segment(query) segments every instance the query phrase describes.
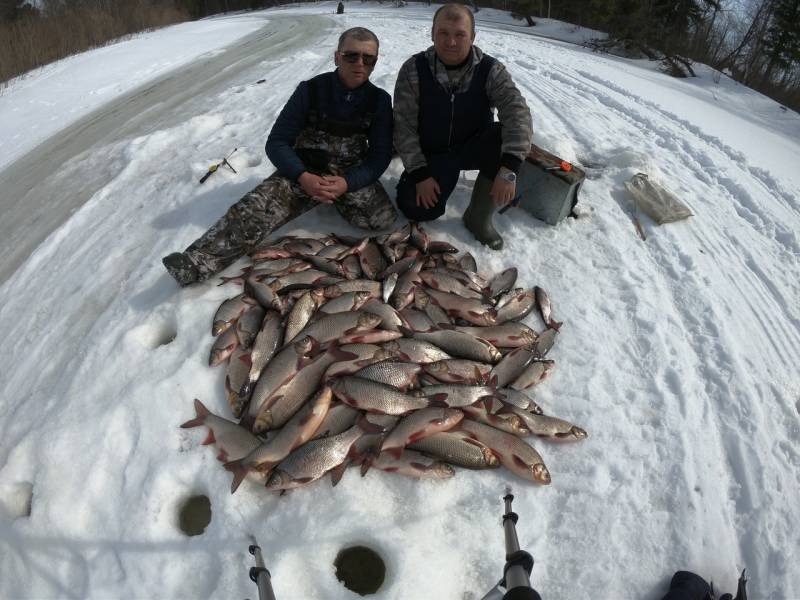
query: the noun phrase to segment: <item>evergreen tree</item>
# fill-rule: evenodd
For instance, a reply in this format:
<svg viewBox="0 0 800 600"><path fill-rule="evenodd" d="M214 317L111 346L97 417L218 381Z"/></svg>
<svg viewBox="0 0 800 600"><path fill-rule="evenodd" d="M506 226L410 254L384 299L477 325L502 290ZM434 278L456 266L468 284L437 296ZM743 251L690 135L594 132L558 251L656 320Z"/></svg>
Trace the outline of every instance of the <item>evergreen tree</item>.
<svg viewBox="0 0 800 600"><path fill-rule="evenodd" d="M769 59L764 77L769 82L777 69L785 73L792 70L794 66L800 64L800 0L775 0L771 22L764 42L765 50Z"/></svg>

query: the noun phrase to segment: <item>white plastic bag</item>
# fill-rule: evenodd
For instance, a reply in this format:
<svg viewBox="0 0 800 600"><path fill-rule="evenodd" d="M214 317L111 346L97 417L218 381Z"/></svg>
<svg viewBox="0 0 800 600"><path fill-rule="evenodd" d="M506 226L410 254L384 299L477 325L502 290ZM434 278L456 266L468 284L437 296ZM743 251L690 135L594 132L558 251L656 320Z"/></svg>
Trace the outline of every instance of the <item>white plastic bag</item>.
<svg viewBox="0 0 800 600"><path fill-rule="evenodd" d="M647 174L638 173L629 180L625 182L625 186L634 198L635 208L642 211L656 221L659 225L684 219L693 215L690 209L667 190L649 180Z"/></svg>

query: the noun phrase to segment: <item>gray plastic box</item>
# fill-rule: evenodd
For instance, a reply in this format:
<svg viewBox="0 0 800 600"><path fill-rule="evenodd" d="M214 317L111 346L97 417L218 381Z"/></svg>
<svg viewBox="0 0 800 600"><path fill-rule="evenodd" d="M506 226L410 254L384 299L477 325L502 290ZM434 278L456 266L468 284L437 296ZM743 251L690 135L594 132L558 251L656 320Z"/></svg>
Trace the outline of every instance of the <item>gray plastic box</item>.
<svg viewBox="0 0 800 600"><path fill-rule="evenodd" d="M566 171L562 166L562 159L532 144L530 153L523 163L518 177L517 192L521 197L519 207L525 210L534 217L554 226L570 214L577 201L578 192L585 179L585 172L574 165L569 165Z"/></svg>

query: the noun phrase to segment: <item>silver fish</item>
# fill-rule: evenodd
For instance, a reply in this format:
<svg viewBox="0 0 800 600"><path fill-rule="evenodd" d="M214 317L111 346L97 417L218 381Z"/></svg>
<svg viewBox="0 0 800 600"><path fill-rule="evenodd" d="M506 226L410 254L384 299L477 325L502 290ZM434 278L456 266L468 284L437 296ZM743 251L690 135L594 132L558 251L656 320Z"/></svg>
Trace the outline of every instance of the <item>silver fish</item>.
<svg viewBox="0 0 800 600"><path fill-rule="evenodd" d="M416 257L410 256L412 257L406 257L399 260L391 265L381 273L377 275L379 279L383 279L392 274L398 274L398 276L406 272L416 261Z"/></svg>
<svg viewBox="0 0 800 600"><path fill-rule="evenodd" d="M261 473L266 479L266 473L287 456L291 451L307 442L320 427L329 411L332 399L332 393L329 387L325 386L319 391L314 399L305 406L272 438L252 450L245 456L225 464L225 468L234 474L230 493L235 492L248 473L255 470Z"/></svg>
<svg viewBox="0 0 800 600"><path fill-rule="evenodd" d="M477 265L475 259L471 253L467 252L459 259L459 264L462 269L470 272L477 273Z"/></svg>
<svg viewBox="0 0 800 600"><path fill-rule="evenodd" d="M406 329L405 335L414 339L428 342L440 348L454 357L488 363L496 363L501 360L502 356L494 346L485 340L458 331L448 330L443 330L428 332L412 332Z"/></svg>
<svg viewBox="0 0 800 600"><path fill-rule="evenodd" d="M374 299L370 299L360 307L362 310L380 316L382 320L378 327L391 331L399 331L399 327L403 326L404 323L397 311L389 305Z"/></svg>
<svg viewBox="0 0 800 600"><path fill-rule="evenodd" d="M321 346L344 337L346 333L364 332L376 328L381 322L381 316L361 311L346 313L338 313L324 316L310 324L298 334L298 339L308 336L314 338Z"/></svg>
<svg viewBox="0 0 800 600"><path fill-rule="evenodd" d="M231 355L226 372L225 383L225 388L226 394L231 411L234 417L240 418L244 404L248 397L240 394L241 390L245 385L249 375L252 364L250 350L239 346L234 351Z"/></svg>
<svg viewBox="0 0 800 600"><path fill-rule="evenodd" d="M341 277L337 277L315 269L310 269L283 276L272 282L269 286L275 293L284 293L289 290L313 287L320 287L335 284L344 281Z"/></svg>
<svg viewBox="0 0 800 600"><path fill-rule="evenodd" d="M370 241L359 254L359 260L361 268L365 276L369 279L376 279L377 275L384 270L388 266L378 246L375 242Z"/></svg>
<svg viewBox="0 0 800 600"><path fill-rule="evenodd" d="M536 358L544 358L553 346L558 334L558 329L547 329L539 335L535 343L530 347Z"/></svg>
<svg viewBox="0 0 800 600"><path fill-rule="evenodd" d="M361 415L359 411L345 404L334 401L330 407L323 421L319 426L311 439L317 439L339 434L353 426Z"/></svg>
<svg viewBox="0 0 800 600"><path fill-rule="evenodd" d="M414 363L399 362L388 360L375 363L365 367L354 374L357 377L389 385L403 391L407 390L418 385L418 376L422 369L421 365Z"/></svg>
<svg viewBox="0 0 800 600"><path fill-rule="evenodd" d="M538 483L547 484L551 483L551 476L540 454L533 448L517 437L469 419L464 419L459 427L476 440L488 447L499 459L502 465L520 477Z"/></svg>
<svg viewBox="0 0 800 600"><path fill-rule="evenodd" d="M451 316L458 317L476 325L485 326L496 324L496 313L494 309L475 299L466 298L453 294L438 291L429 288L428 293L434 302L440 306Z"/></svg>
<svg viewBox="0 0 800 600"><path fill-rule="evenodd" d="M409 395L387 385L351 376L340 378L330 383L334 393L339 400L357 409L366 411L398 416L423 408L438 404L428 398Z"/></svg>
<svg viewBox="0 0 800 600"><path fill-rule="evenodd" d="M420 272L419 276L426 285L431 288L442 292L451 293L467 298L482 300L485 296L480 292L468 287L452 275L430 270L425 270Z"/></svg>
<svg viewBox="0 0 800 600"><path fill-rule="evenodd" d="M534 290L537 304L543 320L547 327L558 331L563 323L555 320L552 315L552 304L549 297L543 288L536 286Z"/></svg>
<svg viewBox="0 0 800 600"><path fill-rule="evenodd" d="M414 442L434 434L451 429L460 423L464 416L463 412L457 409L433 408L427 408L416 411L400 420L386 437L381 447L381 453L386 452L398 459L404 448Z"/></svg>
<svg viewBox="0 0 800 600"><path fill-rule="evenodd" d="M323 256L306 255L302 258L307 261L316 269L338 277L346 278L348 274L339 262L333 259L321 257Z"/></svg>
<svg viewBox="0 0 800 600"><path fill-rule="evenodd" d="M565 420L554 417L543 415L535 415L515 407L509 407L508 410L516 414L522 419L532 434L538 436L561 442L582 440L588 436L587 432L583 429Z"/></svg>
<svg viewBox="0 0 800 600"><path fill-rule="evenodd" d="M493 398L487 401L481 401L475 404L462 407L463 412L472 420L481 422L498 430L517 436L525 436L531 434L522 418L517 415L508 412L494 411L490 406L493 402Z"/></svg>
<svg viewBox="0 0 800 600"><path fill-rule="evenodd" d="M518 390L528 389L540 383L549 376L550 372L555 367L555 362L551 360L537 360L529 365L521 374L510 383L509 387Z"/></svg>
<svg viewBox="0 0 800 600"><path fill-rule="evenodd" d="M317 256L321 258L325 258L335 260L339 260L343 257L341 256L350 248L342 244L334 243L327 246L320 251Z"/></svg>
<svg viewBox="0 0 800 600"><path fill-rule="evenodd" d="M431 241L428 245L427 253L431 254L446 253L457 253L459 252L458 248L447 242L443 241Z"/></svg>
<svg viewBox="0 0 800 600"><path fill-rule="evenodd" d="M342 465L347 466L346 461L353 445L364 433L363 428L357 425L342 433L334 436L310 441L296 449L273 470L266 484L266 488L270 490L281 490L290 489L306 485L320 478L333 469L337 469L336 473L332 474L332 479L335 486L343 473Z"/></svg>
<svg viewBox="0 0 800 600"><path fill-rule="evenodd" d="M419 274L424 261L418 258L411 267L404 273L399 278L389 301L395 309L400 310L409 305L413 300L413 291L415 286L420 283Z"/></svg>
<svg viewBox="0 0 800 600"><path fill-rule="evenodd" d="M446 383L466 384L473 385L484 385L488 380L488 375L492 368L492 364L460 359L449 359L423 365L424 371L432 376L438 381Z"/></svg>
<svg viewBox="0 0 800 600"><path fill-rule="evenodd" d="M529 314L535 305L535 293L531 290L522 290L509 299L504 305L497 309L495 324L499 325L509 321L517 321L523 318Z"/></svg>
<svg viewBox="0 0 800 600"><path fill-rule="evenodd" d="M518 378L525 370L534 359L534 354L526 348L516 348L505 356L492 370L489 375L489 381L491 385L502 388L507 386Z"/></svg>
<svg viewBox="0 0 800 600"><path fill-rule="evenodd" d="M196 398L194 404L196 412L196 417L182 424L181 428L190 428L204 426L208 428L209 432L202 445L215 444L219 452L217 459L224 462L245 456L261 444L260 440L247 430L235 423L212 413Z"/></svg>
<svg viewBox="0 0 800 600"><path fill-rule="evenodd" d="M403 320L406 327L411 330L421 332L426 332L436 330L437 328L428 316L423 312L410 306L403 309L398 313Z"/></svg>
<svg viewBox="0 0 800 600"><path fill-rule="evenodd" d="M423 363L421 364L453 358L444 351L431 343L420 340L402 338L383 344L382 347L394 353L400 359L408 362Z"/></svg>
<svg viewBox="0 0 800 600"><path fill-rule="evenodd" d="M440 327L452 325L452 322L445 310L431 301L430 297L420 285L414 289L414 304L417 309L424 311L433 323Z"/></svg>
<svg viewBox="0 0 800 600"><path fill-rule="evenodd" d="M338 360L347 359L351 356L340 352L336 347L331 347L325 352L313 358L298 371L294 377L276 390L264 401L254 422L253 429L256 433L269 429L278 429L284 426L312 395L319 388L323 375L329 366Z"/></svg>
<svg viewBox="0 0 800 600"><path fill-rule="evenodd" d="M346 279L351 280L357 279L363 276L363 274L357 254L351 254L343 259L341 263Z"/></svg>
<svg viewBox="0 0 800 600"><path fill-rule="evenodd" d="M247 415L244 420L248 426L252 426L264 403L274 392L294 377L301 368L311 360L310 354L318 345L314 339L309 337L304 337L279 351L264 369L254 389L248 409Z"/></svg>
<svg viewBox="0 0 800 600"><path fill-rule="evenodd" d="M333 286L329 286L324 289L326 297L332 298L347 292L366 291L370 292L372 298L381 298L381 282L367 279L354 279L347 281L339 282Z"/></svg>
<svg viewBox="0 0 800 600"><path fill-rule="evenodd" d="M244 348L249 348L252 344L259 330L265 314L265 310L259 306L254 306L240 316L235 325L236 334L240 345Z"/></svg>
<svg viewBox="0 0 800 600"><path fill-rule="evenodd" d="M339 339L340 344L353 344L357 343L374 344L379 344L400 338L404 335L398 331L391 331L380 329L374 329L366 331L359 331L343 334Z"/></svg>
<svg viewBox="0 0 800 600"><path fill-rule="evenodd" d="M249 277L245 283L245 293L256 299L261 306L267 309L272 309L276 310L282 314L285 312L286 308L282 301L268 284L253 277Z"/></svg>
<svg viewBox="0 0 800 600"><path fill-rule="evenodd" d="M362 307L365 302L371 298L370 292L347 292L336 298L331 300L320 306L319 311L320 316L327 314L333 314L345 312L350 312L358 310Z"/></svg>
<svg viewBox="0 0 800 600"><path fill-rule="evenodd" d="M272 358L283 340L283 331L280 314L276 311L267 311L251 350L251 368L247 379L239 392L240 396L249 397L252 390L259 378L262 371Z"/></svg>
<svg viewBox="0 0 800 600"><path fill-rule="evenodd" d="M516 267L512 267L503 271L491 279L489 283L489 295L493 298L497 297L512 289L517 279L518 273Z"/></svg>
<svg viewBox="0 0 800 600"><path fill-rule="evenodd" d="M408 448L418 451L460 467L471 469L490 469L500 467L500 462L494 453L485 446L462 431L450 431L439 433L410 444Z"/></svg>
<svg viewBox="0 0 800 600"><path fill-rule="evenodd" d="M321 290L316 289L304 293L296 302L288 314L286 322L284 344L285 345L293 341L297 336L307 325L317 309L322 304L324 297Z"/></svg>
<svg viewBox="0 0 800 600"><path fill-rule="evenodd" d="M518 322L509 322L501 325L497 325L485 327L459 326L452 327L457 331L463 332L473 336L482 338L499 348L513 348L529 346L535 342L537 338L536 332L526 325Z"/></svg>
<svg viewBox="0 0 800 600"><path fill-rule="evenodd" d="M383 279L382 288L382 297L384 302L388 303L389 299L391 296L397 283L399 277L398 273L395 272L388 275Z"/></svg>
<svg viewBox="0 0 800 600"><path fill-rule="evenodd" d="M234 350L239 344L236 334L235 328L228 328L216 338L209 355L209 366L212 367L219 365L232 354Z"/></svg>
<svg viewBox="0 0 800 600"><path fill-rule="evenodd" d="M488 386L482 386L463 384L457 384L450 383L446 384L440 384L424 387L416 392L434 401L440 406L444 405L451 408L460 408L470 406L488 399L494 398L495 394L495 388Z"/></svg>
<svg viewBox="0 0 800 600"><path fill-rule="evenodd" d="M523 392L509 388L496 389L496 397L503 402L514 406L535 414L542 414L542 410L537 403ZM498 405L498 409L503 408ZM493 408L491 412L496 412Z"/></svg>
<svg viewBox="0 0 800 600"><path fill-rule="evenodd" d="M442 461L429 458L418 452L411 450L405 450L396 458L387 453L383 453L369 464L372 468L384 471L418 479L445 479L455 476L455 471L452 466Z"/></svg>
<svg viewBox="0 0 800 600"><path fill-rule="evenodd" d="M397 357L398 353L373 344L350 344L339 346L339 349L354 355L354 358L348 361L341 361L333 364L326 372L323 381L327 381L332 378L347 375L351 375L364 367L377 362Z"/></svg>
<svg viewBox="0 0 800 600"><path fill-rule="evenodd" d="M423 227L418 223L415 222L411 224L410 242L424 254L428 252L430 241L428 236Z"/></svg>
<svg viewBox="0 0 800 600"><path fill-rule="evenodd" d="M227 299L220 305L213 318L212 329L212 335L216 337L235 323L238 318L252 307L257 304L256 300L244 294L240 294L232 298Z"/></svg>

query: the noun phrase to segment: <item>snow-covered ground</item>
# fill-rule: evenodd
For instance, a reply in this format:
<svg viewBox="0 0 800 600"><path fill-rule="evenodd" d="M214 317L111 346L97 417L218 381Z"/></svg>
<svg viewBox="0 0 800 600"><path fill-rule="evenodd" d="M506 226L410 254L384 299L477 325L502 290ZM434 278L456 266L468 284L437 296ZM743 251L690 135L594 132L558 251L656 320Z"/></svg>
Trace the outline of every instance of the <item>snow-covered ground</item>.
<svg viewBox="0 0 800 600"><path fill-rule="evenodd" d="M239 197L272 171L262 146L277 113L298 82L330 68L336 39L345 27L367 26L381 38L381 56L372 81L391 91L401 62L428 45L432 6L390 7L350 2L343 16L333 16L334 3L313 4L185 24L81 55L18 81L0 95L0 139L4 145L30 131L39 142L85 112L156 73L165 60L185 62L252 32L259 23L302 17L326 27L302 50L278 46L255 67L237 74L205 107L156 130L130 135L79 157L87 169L100 161L117 166L107 183L60 225L0 287L0 393L0 598L177 598L254 597L247 534L260 540L278 598L355 598L336 581L332 562L341 547L359 541L376 548L388 561L387 581L376 598L479 598L502 574L501 493L512 483L521 544L537 558L532 581L545 598L661 598L673 571L689 568L714 581L717 590L733 590L739 570L747 566L753 598L794 598L799 593L800 453L800 266L800 116L701 66L698 79L672 80L645 62L618 59L534 34L580 40L582 32L552 21L530 29L495 11L479 12L477 45L505 62L532 109L536 143L588 169L580 217L551 228L517 210L495 218L508 244L499 255L474 244L459 220L469 195L469 182L458 185L444 218L426 227L431 235L471 250L486 273L517 265L521 284L547 288L565 325L552 353L557 369L535 396L545 410L587 428L590 438L574 445L537 444L554 478L549 488L530 485L504 472L461 472L446 482L416 482L378 473L349 472L335 489L325 481L279 499L250 484L229 495L230 477L201 442L203 433L177 427L192 416L195 396L219 414L227 414L222 369L207 368L211 316L231 289L208 284L180 290L165 273L159 258L190 243ZM648 241L637 238L623 181L641 171L676 193L696 214L686 221L659 227L643 216ZM190 494L208 494L214 515L205 535L188 538L177 528L179 506ZM327 208L318 208L283 230L356 233ZM237 175L221 169L201 188L196 179L234 147ZM383 177L391 190L402 169L396 160ZM65 196L80 184L63 177ZM32 490L30 517L21 515Z"/></svg>

